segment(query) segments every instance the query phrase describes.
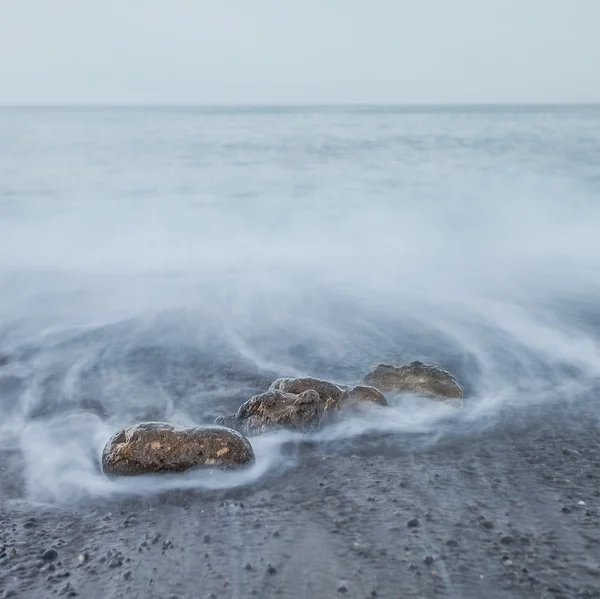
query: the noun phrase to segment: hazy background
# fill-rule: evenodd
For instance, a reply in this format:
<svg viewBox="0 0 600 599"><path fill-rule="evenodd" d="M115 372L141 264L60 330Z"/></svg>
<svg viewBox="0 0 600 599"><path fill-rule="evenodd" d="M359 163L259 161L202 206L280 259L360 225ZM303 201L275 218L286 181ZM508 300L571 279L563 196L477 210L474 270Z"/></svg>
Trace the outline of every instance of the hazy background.
<svg viewBox="0 0 600 599"><path fill-rule="evenodd" d="M600 3L596 0L425 0L418 3L399 0L305 0L296 3L277 0L173 0L104 0L0 0L0 104L118 104L323 103L600 102Z"/></svg>

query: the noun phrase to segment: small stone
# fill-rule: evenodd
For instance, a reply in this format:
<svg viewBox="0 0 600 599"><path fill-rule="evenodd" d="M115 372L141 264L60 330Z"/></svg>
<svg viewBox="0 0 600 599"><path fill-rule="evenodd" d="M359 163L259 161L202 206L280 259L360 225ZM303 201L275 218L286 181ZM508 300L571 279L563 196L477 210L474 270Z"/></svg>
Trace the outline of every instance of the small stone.
<svg viewBox="0 0 600 599"><path fill-rule="evenodd" d="M57 551L54 549L48 549L43 553L42 558L44 561L48 562L53 561L57 559L58 555Z"/></svg>
<svg viewBox="0 0 600 599"><path fill-rule="evenodd" d="M565 506L562 508L562 512L565 513L571 513L571 509L567 506Z"/></svg>
<svg viewBox="0 0 600 599"><path fill-rule="evenodd" d="M506 545L511 544L514 542L514 538L513 537L509 535L504 535L506 536L502 536L500 540L501 543Z"/></svg>
<svg viewBox="0 0 600 599"><path fill-rule="evenodd" d="M434 558L431 556L426 556L424 559L424 561L426 565L430 565L434 562Z"/></svg>
<svg viewBox="0 0 600 599"><path fill-rule="evenodd" d="M276 568L270 564L269 564L267 568L267 574L271 575L275 575L277 572Z"/></svg>
<svg viewBox="0 0 600 599"><path fill-rule="evenodd" d="M418 528L420 525L420 523L418 519L416 518L412 518L414 519L409 520L407 524L407 527L410 528Z"/></svg>
<svg viewBox="0 0 600 599"><path fill-rule="evenodd" d="M589 566L586 571L589 574L596 577L600 577L600 569L599 567Z"/></svg>
<svg viewBox="0 0 600 599"><path fill-rule="evenodd" d="M247 571L251 571L252 569L252 567L250 563L247 563L245 566L245 570Z"/></svg>
<svg viewBox="0 0 600 599"><path fill-rule="evenodd" d="M581 500L582 501L578 501L578 506L583 507L586 505L586 502Z"/></svg>
<svg viewBox="0 0 600 599"><path fill-rule="evenodd" d="M84 563L88 561L89 561L89 554L88 552L84 552L78 556L78 559L79 563Z"/></svg>
<svg viewBox="0 0 600 599"><path fill-rule="evenodd" d="M492 522L488 520L482 520L480 523L480 524L484 529L489 530L493 529L494 526Z"/></svg>
<svg viewBox="0 0 600 599"><path fill-rule="evenodd" d="M130 571L126 571L124 575L124 580L130 580L132 575L132 572Z"/></svg>
<svg viewBox="0 0 600 599"><path fill-rule="evenodd" d="M206 545L207 544L211 542L211 536L209 534L205 534L203 537L203 541Z"/></svg>
<svg viewBox="0 0 600 599"><path fill-rule="evenodd" d="M121 560L114 558L109 562L109 567L112 568L121 567L122 565L122 564Z"/></svg>
<svg viewBox="0 0 600 599"><path fill-rule="evenodd" d="M503 562L505 566L507 566L508 567L513 565L513 564L512 560L508 559Z"/></svg>
<svg viewBox="0 0 600 599"><path fill-rule="evenodd" d="M344 594L348 592L348 588L344 583L337 588L338 593Z"/></svg>
<svg viewBox="0 0 600 599"><path fill-rule="evenodd" d="M458 547L458 543L456 540L452 539L451 539L447 541L446 544L449 547Z"/></svg>

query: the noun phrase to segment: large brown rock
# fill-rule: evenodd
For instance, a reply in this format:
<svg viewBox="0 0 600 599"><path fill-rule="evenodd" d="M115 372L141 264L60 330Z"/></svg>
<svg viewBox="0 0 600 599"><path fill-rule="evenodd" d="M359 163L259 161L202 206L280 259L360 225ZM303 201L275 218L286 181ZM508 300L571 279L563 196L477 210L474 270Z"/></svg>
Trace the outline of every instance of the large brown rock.
<svg viewBox="0 0 600 599"><path fill-rule="evenodd" d="M125 428L114 435L105 446L102 457L102 467L105 474L126 476L161 473L174 473L181 472L194 468L207 468L236 469L250 464L254 459L254 453L248 440L242 435L231 429L219 427L198 427L186 428L164 423L148 422Z"/></svg>
<svg viewBox="0 0 600 599"><path fill-rule="evenodd" d="M288 429L303 432L308 432L316 429L320 426L324 412L324 405L316 391L310 390L297 394L293 393L287 393L277 390L270 390L262 394L253 397L240 406L235 416L236 429L248 435L260 433L278 429ZM232 423L230 415L222 419Z"/></svg>
<svg viewBox="0 0 600 599"><path fill-rule="evenodd" d="M407 365L401 366L396 366L381 364L377 366L369 373L365 377L362 382L367 385L373 386L383 393L408 393L430 397L456 405L462 405L463 391L454 377L448 372L440 368L416 361Z"/></svg>

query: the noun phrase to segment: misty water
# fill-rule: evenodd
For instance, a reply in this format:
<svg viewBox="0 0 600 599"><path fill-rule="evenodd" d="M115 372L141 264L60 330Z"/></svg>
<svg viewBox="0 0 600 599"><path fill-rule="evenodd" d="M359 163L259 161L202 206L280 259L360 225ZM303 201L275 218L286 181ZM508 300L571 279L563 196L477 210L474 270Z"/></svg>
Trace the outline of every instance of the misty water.
<svg viewBox="0 0 600 599"><path fill-rule="evenodd" d="M374 433L416 450L453 434L473 443L482 432L506 425L525 426L548 414L589 406L600 427L600 303L600 107L405 108L359 107L266 109L0 109L0 443L3 449L23 452L28 496L53 501L158 487L153 478L111 482L100 471L101 448L113 432L134 421L157 420L184 424L213 422L282 376L309 375L355 385L377 363L403 364L417 359L452 371L465 390L465 409L457 410L429 401L392 397L390 409L324 429L310 440L326 442ZM244 484L294 464L286 445L302 441L301 436L282 432L252 438L257 464L243 474L195 473L164 479L160 486L218 487Z"/></svg>

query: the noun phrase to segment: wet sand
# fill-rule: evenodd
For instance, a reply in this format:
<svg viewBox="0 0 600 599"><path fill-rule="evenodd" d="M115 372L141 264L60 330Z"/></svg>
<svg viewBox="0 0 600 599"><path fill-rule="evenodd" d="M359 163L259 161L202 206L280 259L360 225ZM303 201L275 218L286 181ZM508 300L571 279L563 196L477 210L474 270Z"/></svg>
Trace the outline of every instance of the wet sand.
<svg viewBox="0 0 600 599"><path fill-rule="evenodd" d="M150 496L80 502L74 505L37 505L28 500L21 474L24 465L18 452L5 453L1 458L0 547L0 597L172 598L191 597L397 598L412 597L485 598L600 597L600 419L596 399L569 408L525 411L478 435L451 435L421 450L399 435L365 436L347 441L290 447L299 457L298 465L282 473L272 473L250 486L226 491L179 491Z"/></svg>

